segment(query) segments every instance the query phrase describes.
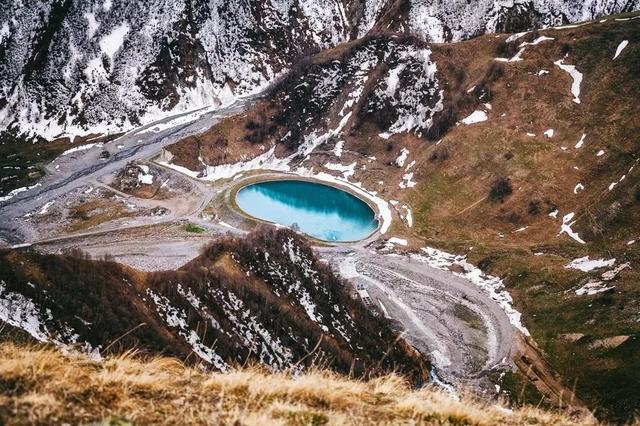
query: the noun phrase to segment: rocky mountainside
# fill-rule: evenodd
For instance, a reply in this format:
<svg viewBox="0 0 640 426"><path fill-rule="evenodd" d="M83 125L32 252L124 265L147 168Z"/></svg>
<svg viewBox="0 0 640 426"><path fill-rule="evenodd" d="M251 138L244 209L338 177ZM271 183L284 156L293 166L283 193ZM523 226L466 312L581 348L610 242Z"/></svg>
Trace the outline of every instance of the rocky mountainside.
<svg viewBox="0 0 640 426"><path fill-rule="evenodd" d="M107 260L90 260L77 253L68 256L5 252L0 258L0 328L6 336L6 324L38 341L81 350L96 358L133 349L155 354L163 353L219 371L228 371L234 367L248 363L258 363L272 370L302 371L309 365L321 365L334 370L359 376L395 371L411 376L417 383L427 380L429 370L427 362L391 330L386 320L374 315L350 295L343 281L335 276L326 264L319 262L307 244L295 232L264 229L243 238L224 238L208 246L201 256L179 270L145 274Z"/></svg>
<svg viewBox="0 0 640 426"><path fill-rule="evenodd" d="M638 274L640 252L638 218L640 207L639 92L640 15L625 14L574 25L513 35L485 35L464 42L434 45L412 35L375 34L326 50L299 63L287 77L274 86L269 96L241 115L228 118L210 130L187 138L166 148L164 163L210 182L255 169L281 170L353 187L390 210L391 223L384 236L406 238L413 248L436 247L465 256L486 272L503 277L527 328L544 350L553 368L568 382L575 383L578 396L604 417L624 421L631 419L640 403L635 387L638 380L640 330Z"/></svg>
<svg viewBox="0 0 640 426"><path fill-rule="evenodd" d="M288 0L252 1L157 0L140 2L114 0L73 2L69 0L31 1L7 0L0 11L0 129L52 139L66 135L118 132L169 114L228 103L235 97L259 92L295 63L297 58L379 31L413 34L423 40L433 42L455 41L494 31L515 31L591 19L601 15L634 10L640 6L639 0L592 1L588 2L566 0L444 2L429 0Z"/></svg>

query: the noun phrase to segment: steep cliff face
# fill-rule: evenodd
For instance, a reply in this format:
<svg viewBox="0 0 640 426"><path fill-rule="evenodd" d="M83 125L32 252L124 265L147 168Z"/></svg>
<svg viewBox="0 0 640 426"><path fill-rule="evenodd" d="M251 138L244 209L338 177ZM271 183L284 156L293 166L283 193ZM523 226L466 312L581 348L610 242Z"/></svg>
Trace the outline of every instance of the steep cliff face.
<svg viewBox="0 0 640 426"><path fill-rule="evenodd" d="M372 30L413 33L427 41L438 42L458 40L493 31L513 31L536 26L554 25L593 18L599 15L637 9L640 4L637 0L588 2L547 0L521 1L444 2L428 0L280 0L261 1L221 0L155 0L142 3L114 0L73 2L69 0L34 1L27 4L17 0L8 2L0 11L0 127L52 139L60 136L121 131L168 114L227 103L237 96L258 92L284 72L300 57L365 35Z"/></svg>

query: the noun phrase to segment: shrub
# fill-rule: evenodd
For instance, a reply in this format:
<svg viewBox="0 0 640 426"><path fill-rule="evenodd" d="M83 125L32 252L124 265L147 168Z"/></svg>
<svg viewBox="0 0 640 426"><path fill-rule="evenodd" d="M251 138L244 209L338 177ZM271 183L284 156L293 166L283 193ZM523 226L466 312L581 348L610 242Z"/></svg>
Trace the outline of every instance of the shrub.
<svg viewBox="0 0 640 426"><path fill-rule="evenodd" d="M512 57L517 53L517 48L515 43L507 43L506 41L502 41L504 42L499 43L496 48L496 55L499 57L511 58Z"/></svg>
<svg viewBox="0 0 640 426"><path fill-rule="evenodd" d="M458 115L458 109L456 105L451 104L445 105L444 109L438 114L434 115L431 127L427 130L426 135L427 139L436 140L442 137L456 122Z"/></svg>
<svg viewBox="0 0 640 426"><path fill-rule="evenodd" d="M494 202L504 202L505 199L512 194L513 190L510 180L507 178L500 178L493 182L490 190L489 195L490 200Z"/></svg>
<svg viewBox="0 0 640 426"><path fill-rule="evenodd" d="M269 119L267 119L263 113L256 120L250 119L245 125L246 132L244 139L251 144L257 144L262 143L269 137L274 135L278 128L277 124L272 124Z"/></svg>
<svg viewBox="0 0 640 426"><path fill-rule="evenodd" d="M540 201L536 200L535 201L531 201L528 206L528 213L533 216L538 215L540 212Z"/></svg>
<svg viewBox="0 0 640 426"><path fill-rule="evenodd" d="M448 147L444 146L437 146L434 150L429 159L432 162L443 162L447 160L449 158L450 154Z"/></svg>
<svg viewBox="0 0 640 426"><path fill-rule="evenodd" d="M493 61L487 70L483 81L487 83L493 82L497 80L504 75L504 66L502 63Z"/></svg>
<svg viewBox="0 0 640 426"><path fill-rule="evenodd" d="M195 233L200 234L205 232L206 231L204 228L191 223L188 223L185 227L185 231L192 233Z"/></svg>

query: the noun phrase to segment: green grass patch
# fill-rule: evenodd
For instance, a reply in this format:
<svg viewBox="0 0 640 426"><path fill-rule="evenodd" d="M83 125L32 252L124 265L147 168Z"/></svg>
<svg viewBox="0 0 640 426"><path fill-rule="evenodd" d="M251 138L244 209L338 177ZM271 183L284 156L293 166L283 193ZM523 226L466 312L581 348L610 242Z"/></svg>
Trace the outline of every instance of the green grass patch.
<svg viewBox="0 0 640 426"><path fill-rule="evenodd" d="M191 223L187 223L185 226L185 231L192 233L201 234L205 232L207 230L206 229L197 225Z"/></svg>

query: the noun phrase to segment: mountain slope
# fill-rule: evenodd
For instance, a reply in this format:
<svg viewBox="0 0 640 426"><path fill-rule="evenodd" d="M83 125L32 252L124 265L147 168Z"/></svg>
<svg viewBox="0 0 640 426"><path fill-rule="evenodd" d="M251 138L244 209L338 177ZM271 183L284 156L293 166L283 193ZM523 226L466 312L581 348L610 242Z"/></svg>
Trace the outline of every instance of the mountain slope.
<svg viewBox="0 0 640 426"><path fill-rule="evenodd" d="M224 372L249 361L259 363L271 369L299 371L310 365L324 365L337 371L358 376L394 370L412 376L418 383L428 378L428 367L425 361L390 329L386 321L373 315L360 303L352 299L344 285L326 266L318 261L309 247L293 232L264 229L244 238L225 238L207 247L201 256L179 270L146 274L108 261L91 261L76 254L71 256L39 255L33 253L5 252L0 261L0 320L24 330L38 341L54 343L64 348L73 347L97 357L136 348L153 354L164 353Z"/></svg>
<svg viewBox="0 0 640 426"><path fill-rule="evenodd" d="M570 383L576 383L578 396L604 417L620 420L630 419L639 405L635 385L638 381L638 277L639 205L638 166L639 107L638 52L640 37L637 13L510 37L490 35L459 43L429 46L414 37L377 34L323 52L302 63L274 89L273 95L242 116L229 118L207 132L188 138L168 148L163 159L194 170L204 180L224 179L253 168L282 170L358 186L388 202L394 219L385 236L407 238L413 248L435 246L464 256L492 275L503 277L529 330L545 351L552 366ZM371 45L380 54L371 61L359 60Z"/></svg>
<svg viewBox="0 0 640 426"><path fill-rule="evenodd" d="M258 92L304 55L364 36L372 30L415 34L425 40L438 42L464 39L492 31L513 31L591 19L602 15L635 10L640 6L637 0L584 2L547 0L503 2L487 1L472 4L463 2L445 3L426 0L298 0L245 1L157 0L143 3L106 0L102 2L72 2L68 0L33 1L28 4L11 0L0 12L0 130L11 128L14 133L26 132L49 139L67 135L119 132L168 114L227 103L236 96Z"/></svg>

